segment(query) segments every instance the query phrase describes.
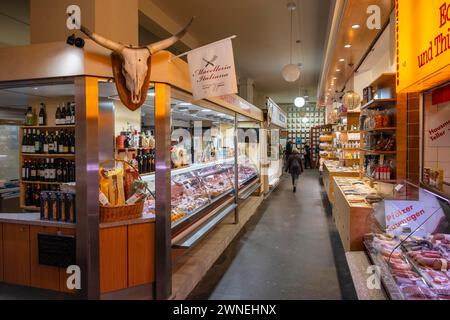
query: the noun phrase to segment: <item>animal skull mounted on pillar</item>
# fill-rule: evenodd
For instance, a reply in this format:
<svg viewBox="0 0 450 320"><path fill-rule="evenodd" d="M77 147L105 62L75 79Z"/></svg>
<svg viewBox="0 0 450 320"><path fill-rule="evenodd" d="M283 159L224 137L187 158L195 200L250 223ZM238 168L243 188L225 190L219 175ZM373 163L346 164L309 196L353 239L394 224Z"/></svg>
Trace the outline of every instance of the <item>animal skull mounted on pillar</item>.
<svg viewBox="0 0 450 320"><path fill-rule="evenodd" d="M146 99L150 85L151 63L151 58L153 54L166 49L178 42L186 33L193 21L193 17L185 28L175 35L167 39L143 47L127 46L103 37L91 31L85 27L81 25L81 31L98 44L112 51L111 57L112 61L113 72L119 96L123 104L133 111L142 106Z"/></svg>

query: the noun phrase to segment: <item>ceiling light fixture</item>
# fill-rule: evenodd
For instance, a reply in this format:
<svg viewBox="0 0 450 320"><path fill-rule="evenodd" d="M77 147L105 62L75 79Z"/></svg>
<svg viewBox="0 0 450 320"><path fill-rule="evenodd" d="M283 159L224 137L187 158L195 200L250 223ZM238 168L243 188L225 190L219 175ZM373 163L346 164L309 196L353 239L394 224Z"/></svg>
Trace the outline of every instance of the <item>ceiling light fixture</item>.
<svg viewBox="0 0 450 320"><path fill-rule="evenodd" d="M295 3L291 2L287 3L287 7L290 12L291 23L290 38L290 63L285 66L282 70L282 75L286 82L294 82L298 80L300 76L300 70L298 66L292 63L292 57L293 47L292 49L293 41L293 12L297 7Z"/></svg>
<svg viewBox="0 0 450 320"><path fill-rule="evenodd" d="M356 25L352 25L352 29L359 29L360 27L360 25L358 24L354 24Z"/></svg>
<svg viewBox="0 0 450 320"><path fill-rule="evenodd" d="M305 98L301 97L297 97L294 102L295 106L299 108L303 108L305 106L306 102Z"/></svg>
<svg viewBox="0 0 450 320"><path fill-rule="evenodd" d="M342 70L340 69L336 69L336 72L340 72Z"/></svg>
<svg viewBox="0 0 450 320"><path fill-rule="evenodd" d="M347 44L343 47L347 48L351 48L352 46L349 44Z"/></svg>
<svg viewBox="0 0 450 320"><path fill-rule="evenodd" d="M309 119L306 117L305 116L302 120L303 123L305 124L309 122Z"/></svg>
<svg viewBox="0 0 450 320"><path fill-rule="evenodd" d="M148 96L155 97L156 94L154 92L150 92L149 91Z"/></svg>
<svg viewBox="0 0 450 320"><path fill-rule="evenodd" d="M193 104L189 103L183 102L178 104L180 106L190 106Z"/></svg>
<svg viewBox="0 0 450 320"><path fill-rule="evenodd" d="M338 61L342 62L345 62L345 59L342 58Z"/></svg>

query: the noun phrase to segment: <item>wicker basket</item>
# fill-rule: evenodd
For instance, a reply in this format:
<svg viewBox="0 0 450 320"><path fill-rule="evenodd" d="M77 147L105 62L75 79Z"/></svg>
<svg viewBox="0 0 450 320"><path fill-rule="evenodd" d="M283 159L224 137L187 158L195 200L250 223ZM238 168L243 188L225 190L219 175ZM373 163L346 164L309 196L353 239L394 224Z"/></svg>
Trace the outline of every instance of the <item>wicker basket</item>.
<svg viewBox="0 0 450 320"><path fill-rule="evenodd" d="M140 218L143 214L144 204L145 201L142 201L135 204L130 205L114 206L104 206L100 205L99 217L101 223L129 220ZM101 165L103 165L109 162L123 162L124 166L128 166L132 167L130 163L122 160L107 160L102 162ZM137 174L137 179L141 180L140 174Z"/></svg>
<svg viewBox="0 0 450 320"><path fill-rule="evenodd" d="M144 202L140 202L132 205L116 206L100 206L100 223L128 220L136 219L142 217L144 206Z"/></svg>

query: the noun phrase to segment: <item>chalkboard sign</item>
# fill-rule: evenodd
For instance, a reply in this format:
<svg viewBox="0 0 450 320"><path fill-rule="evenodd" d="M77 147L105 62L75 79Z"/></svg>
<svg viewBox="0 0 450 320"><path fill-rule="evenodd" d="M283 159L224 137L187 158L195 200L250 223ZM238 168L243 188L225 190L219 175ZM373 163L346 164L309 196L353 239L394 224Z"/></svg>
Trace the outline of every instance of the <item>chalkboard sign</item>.
<svg viewBox="0 0 450 320"><path fill-rule="evenodd" d="M42 265L51 266L55 267L66 268L71 265L76 265L76 255L75 236L66 236L43 234L38 234L38 252L39 264Z"/></svg>

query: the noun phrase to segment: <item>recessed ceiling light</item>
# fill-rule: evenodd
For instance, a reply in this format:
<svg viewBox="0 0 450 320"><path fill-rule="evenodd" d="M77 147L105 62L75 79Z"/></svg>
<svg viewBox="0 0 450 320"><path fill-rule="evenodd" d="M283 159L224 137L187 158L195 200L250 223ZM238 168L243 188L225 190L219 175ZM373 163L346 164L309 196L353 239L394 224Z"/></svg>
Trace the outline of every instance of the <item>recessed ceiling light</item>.
<svg viewBox="0 0 450 320"><path fill-rule="evenodd" d="M38 90L38 87L34 87L34 90Z"/></svg>
<svg viewBox="0 0 450 320"><path fill-rule="evenodd" d="M155 95L155 93L154 92L150 92L149 91L148 96L154 97Z"/></svg>
<svg viewBox="0 0 450 320"><path fill-rule="evenodd" d="M358 24L354 24L356 25L352 25L352 29L359 29L360 27L360 25Z"/></svg>
<svg viewBox="0 0 450 320"><path fill-rule="evenodd" d="M342 58L338 61L343 62L346 60Z"/></svg>
<svg viewBox="0 0 450 320"><path fill-rule="evenodd" d="M349 44L347 44L343 47L347 48L351 48L352 46Z"/></svg>
<svg viewBox="0 0 450 320"><path fill-rule="evenodd" d="M337 77L333 77L333 80L337 80Z"/></svg>
<svg viewBox="0 0 450 320"><path fill-rule="evenodd" d="M187 103L184 102L182 103L177 104L180 106L191 106L192 104L191 103Z"/></svg>
<svg viewBox="0 0 450 320"><path fill-rule="evenodd" d="M336 69L336 72L340 72L342 70L340 69Z"/></svg>
<svg viewBox="0 0 450 320"><path fill-rule="evenodd" d="M204 112L210 112L210 110L208 109L204 109L200 111Z"/></svg>

